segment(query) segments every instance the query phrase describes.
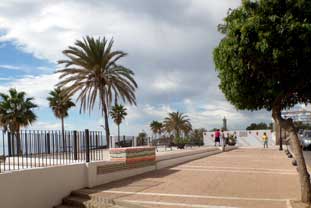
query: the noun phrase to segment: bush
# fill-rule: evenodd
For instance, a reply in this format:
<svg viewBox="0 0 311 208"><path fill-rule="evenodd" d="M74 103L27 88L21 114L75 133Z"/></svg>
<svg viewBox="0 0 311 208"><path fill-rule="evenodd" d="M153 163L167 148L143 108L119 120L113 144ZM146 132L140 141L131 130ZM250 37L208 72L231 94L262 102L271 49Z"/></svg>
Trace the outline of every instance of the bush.
<svg viewBox="0 0 311 208"><path fill-rule="evenodd" d="M189 139L188 138L176 137L174 140L174 144L178 147L176 148L183 149L184 149L185 145L189 143Z"/></svg>
<svg viewBox="0 0 311 208"><path fill-rule="evenodd" d="M227 144L230 146L232 146L236 145L237 139L236 135L232 134L230 135L229 136Z"/></svg>

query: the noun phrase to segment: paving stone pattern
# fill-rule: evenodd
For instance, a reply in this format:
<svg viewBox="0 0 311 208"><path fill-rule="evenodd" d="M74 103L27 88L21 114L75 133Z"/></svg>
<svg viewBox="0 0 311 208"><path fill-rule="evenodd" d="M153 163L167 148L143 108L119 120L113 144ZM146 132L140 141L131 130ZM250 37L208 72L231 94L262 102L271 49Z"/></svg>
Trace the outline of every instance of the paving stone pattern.
<svg viewBox="0 0 311 208"><path fill-rule="evenodd" d="M210 208L289 208L289 200L299 199L300 188L297 171L291 164L291 160L284 153L274 149L243 148L219 154L189 162L173 167L152 172L108 184L90 189L83 189L75 191L68 197L64 199L64 204L56 208L62 208L85 207L89 208L116 207L140 207L175 208L179 207Z"/></svg>

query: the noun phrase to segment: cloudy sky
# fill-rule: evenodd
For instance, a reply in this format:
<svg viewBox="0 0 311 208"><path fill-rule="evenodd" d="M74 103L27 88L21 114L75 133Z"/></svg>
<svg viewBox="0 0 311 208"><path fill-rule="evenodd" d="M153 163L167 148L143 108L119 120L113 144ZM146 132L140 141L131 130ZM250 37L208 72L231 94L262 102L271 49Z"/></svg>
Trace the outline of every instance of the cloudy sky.
<svg viewBox="0 0 311 208"><path fill-rule="evenodd" d="M217 26L225 16L229 8L235 8L240 4L240 0L93 0L86 1L82 0L0 0L0 91L4 92L9 88L13 87L27 92L29 96L34 96L39 107L36 111L39 120L30 128L43 129L51 129L60 128L60 122L55 118L49 108L46 99L48 93L58 81L58 74L53 73L58 68L56 61L63 58L61 52L68 46L73 44L76 39L80 39L86 35L114 38L115 42L114 49L126 51L129 55L120 62L134 71L139 87L137 93L138 103L136 107L127 106L129 114L121 128L122 134L133 135L143 129L148 131L149 123L153 120L162 120L170 111L180 111L188 114L195 128L203 127L209 129L221 126L223 116L227 117L229 129L243 129L251 122L271 122L270 112L256 112L236 111L232 105L227 102L218 88L219 81L216 74L212 56L212 52L222 37L217 31ZM79 108L70 110L70 117L65 120L68 129L100 129L103 122L99 111L95 111L90 115L79 115ZM112 134L116 134L115 125L111 122Z"/></svg>

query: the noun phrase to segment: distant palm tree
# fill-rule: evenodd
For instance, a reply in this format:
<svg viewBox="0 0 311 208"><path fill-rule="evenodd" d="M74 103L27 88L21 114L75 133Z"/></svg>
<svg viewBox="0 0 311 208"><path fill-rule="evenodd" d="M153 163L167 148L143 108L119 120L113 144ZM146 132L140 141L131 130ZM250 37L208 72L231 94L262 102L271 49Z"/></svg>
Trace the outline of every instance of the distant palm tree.
<svg viewBox="0 0 311 208"><path fill-rule="evenodd" d="M176 112L171 112L173 113L169 113L169 116L165 118L164 123L165 128L167 132L172 133L173 133L176 138L179 138L181 135L181 133L185 133L184 134L188 133L188 132L191 127L190 118L189 120L188 116L183 114L184 113Z"/></svg>
<svg viewBox="0 0 311 208"><path fill-rule="evenodd" d="M52 92L51 90L49 94L50 96L46 99L49 101L49 105L53 112L55 116L56 117L60 119L61 119L62 136L63 140L63 147L66 148L65 137L64 118L68 116L68 111L70 108L75 106L76 105L72 102L71 98L65 95L65 91L63 90L59 87L56 87Z"/></svg>
<svg viewBox="0 0 311 208"><path fill-rule="evenodd" d="M113 106L111 112L110 110L110 114L115 123L117 124L118 128L118 141L120 145L120 125L125 118L125 117L127 114L126 110L128 110L122 105L115 104L117 105Z"/></svg>
<svg viewBox="0 0 311 208"><path fill-rule="evenodd" d="M160 136L163 130L163 124L161 122L157 121L153 120L155 121L153 121L150 123L150 127L152 131L155 135L158 134L160 135L158 136Z"/></svg>
<svg viewBox="0 0 311 208"><path fill-rule="evenodd" d="M65 60L60 60L58 64L64 64L64 68L58 71L62 80L57 85L61 87L66 87L66 94L70 96L77 93L78 95L77 100L80 101L80 112L92 111L96 103L99 103L100 109L104 115L107 146L109 145L109 139L110 135L109 126L109 110L113 97L116 101L119 97L125 102L136 105L135 91L137 87L137 84L134 79L134 71L117 64L117 61L121 58L127 55L127 54L121 51L112 51L113 40L108 41L104 38L95 39L92 37L86 36L82 41L78 40L76 41L74 46L70 46L62 53L68 58ZM99 102L96 102L97 98Z"/></svg>
<svg viewBox="0 0 311 208"><path fill-rule="evenodd" d="M26 98L26 92L17 92L17 90L13 88L9 90L9 94L0 93L0 124L6 132L8 130L16 136L16 140L17 152L18 154L22 154L20 136L19 132L21 127L26 127L32 123L36 120L36 116L32 110L38 106L32 102L34 98Z"/></svg>
<svg viewBox="0 0 311 208"><path fill-rule="evenodd" d="M192 131L192 126L190 122L187 123L187 125L186 123L182 129L183 133L184 131L184 136L188 137L190 132Z"/></svg>

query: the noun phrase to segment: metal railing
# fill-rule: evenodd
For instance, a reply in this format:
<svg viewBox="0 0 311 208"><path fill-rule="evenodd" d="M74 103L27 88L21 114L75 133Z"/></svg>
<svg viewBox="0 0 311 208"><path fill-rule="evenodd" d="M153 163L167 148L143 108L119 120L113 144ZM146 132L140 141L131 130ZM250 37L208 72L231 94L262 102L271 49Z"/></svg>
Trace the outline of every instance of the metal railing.
<svg viewBox="0 0 311 208"><path fill-rule="evenodd" d="M65 131L63 136L61 131L26 130L23 130L17 133L7 132L2 132L2 142L0 142L0 173L2 172L33 168L38 167L43 167L59 165L63 165L82 162L88 162L107 159L107 151L104 150L107 148L105 135L99 131L91 131L87 130L83 131Z"/></svg>

